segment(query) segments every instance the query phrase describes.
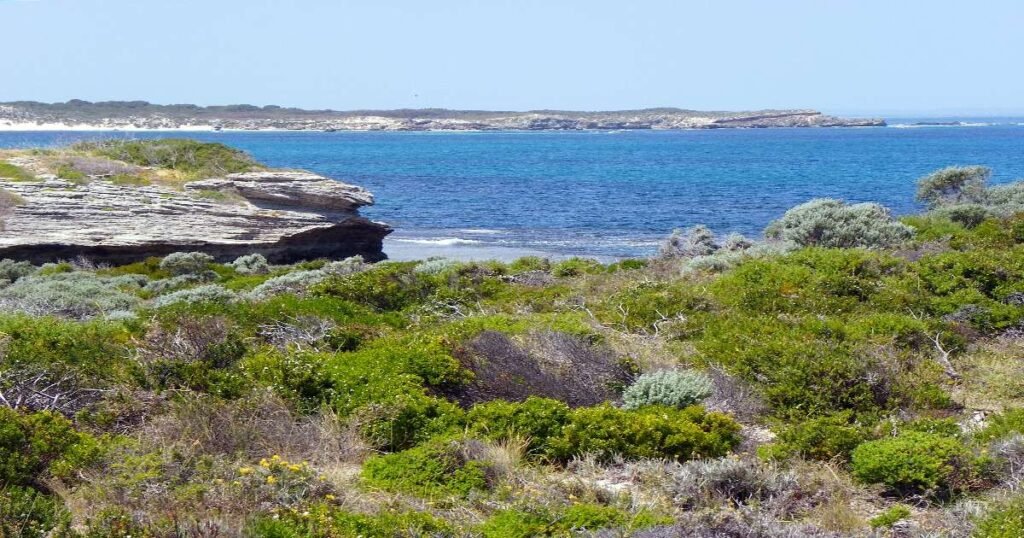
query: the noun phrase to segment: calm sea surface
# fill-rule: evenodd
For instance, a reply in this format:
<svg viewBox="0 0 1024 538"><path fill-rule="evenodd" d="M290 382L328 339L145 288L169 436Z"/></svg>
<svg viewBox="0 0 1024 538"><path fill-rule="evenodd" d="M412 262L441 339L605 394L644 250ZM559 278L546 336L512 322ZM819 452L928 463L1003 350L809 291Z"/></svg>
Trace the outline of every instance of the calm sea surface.
<svg viewBox="0 0 1024 538"><path fill-rule="evenodd" d="M814 197L834 197L852 201L879 201L901 214L918 210L913 200L915 178L948 165L984 164L994 169L994 183L1024 178L1024 123L1010 121L997 125L945 127L830 129L788 129L640 132L427 133L337 132L108 133L82 132L0 132L0 147L53 146L85 139L117 137L145 138L173 136L220 141L243 149L270 166L302 168L364 186L376 194L377 204L363 213L396 226L390 245L430 245L472 249L505 247L561 254L635 256L653 253L659 240L674 228L703 223L720 233L736 231L757 237L766 224L792 206Z"/></svg>

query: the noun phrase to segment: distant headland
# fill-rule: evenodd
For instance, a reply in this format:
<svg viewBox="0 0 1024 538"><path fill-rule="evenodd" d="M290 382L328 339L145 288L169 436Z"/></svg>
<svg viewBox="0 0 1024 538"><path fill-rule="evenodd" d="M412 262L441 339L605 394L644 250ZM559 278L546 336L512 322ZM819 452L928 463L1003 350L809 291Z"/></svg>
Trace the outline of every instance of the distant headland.
<svg viewBox="0 0 1024 538"><path fill-rule="evenodd" d="M204 107L186 104L159 105L143 101L117 101L95 102L72 100L64 103L46 103L27 101L0 103L0 130L252 130L361 131L505 131L644 130L816 127L866 127L887 125L883 119L852 119L826 115L815 110L702 111L669 108L613 111L565 111L559 110L497 111L432 109L364 110L339 111L331 110L309 110L276 106L233 105Z"/></svg>

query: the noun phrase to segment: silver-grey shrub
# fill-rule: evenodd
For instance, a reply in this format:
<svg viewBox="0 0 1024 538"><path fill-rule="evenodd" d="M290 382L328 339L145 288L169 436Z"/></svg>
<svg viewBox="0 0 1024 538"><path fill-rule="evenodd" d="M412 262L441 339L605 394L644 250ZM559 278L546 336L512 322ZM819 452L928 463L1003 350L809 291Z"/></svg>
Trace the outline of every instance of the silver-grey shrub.
<svg viewBox="0 0 1024 538"><path fill-rule="evenodd" d="M271 278L259 285L249 292L248 297L254 300L261 300L277 294L288 293L302 294L310 287L322 281L331 276L343 276L361 272L371 265L366 264L361 256L354 256L340 261L329 262L319 269L302 271L295 271Z"/></svg>
<svg viewBox="0 0 1024 538"><path fill-rule="evenodd" d="M644 406L658 404L681 408L698 403L712 394L713 386L711 379L702 373L690 370L661 370L640 375L623 393L623 406L628 409L636 409Z"/></svg>
<svg viewBox="0 0 1024 538"><path fill-rule="evenodd" d="M660 245L658 257L662 259L690 258L709 255L721 248L716 242L714 233L704 225L697 225L684 230L677 229Z"/></svg>
<svg viewBox="0 0 1024 538"><path fill-rule="evenodd" d="M915 229L895 220L888 209L876 203L847 204L839 200L823 198L815 199L790 209L779 219L771 223L765 230L765 236L773 240L794 243L799 246L815 246L831 248L887 248L900 245L913 237Z"/></svg>
<svg viewBox="0 0 1024 538"><path fill-rule="evenodd" d="M976 166L969 167L948 167L932 173L918 180L917 189L917 199L925 204L931 209L943 206L979 202L984 196L987 180L991 175L991 171L988 167Z"/></svg>
<svg viewBox="0 0 1024 538"><path fill-rule="evenodd" d="M366 262L362 256L356 255L342 260L330 262L324 265L321 270L331 276L342 276L361 272L372 266Z"/></svg>
<svg viewBox="0 0 1024 538"><path fill-rule="evenodd" d="M318 270L295 271L271 278L262 283L249 292L249 298L259 300L283 293L304 293L309 287L322 281L329 276L323 269Z"/></svg>
<svg viewBox="0 0 1024 538"><path fill-rule="evenodd" d="M32 275L23 277L0 291L0 309L24 312L35 315L53 315L79 319L83 319L115 311L130 310L141 301L134 292L139 289L141 281L146 279L141 275L127 275L115 277L101 277L89 272L73 272L44 275Z"/></svg>
<svg viewBox="0 0 1024 538"><path fill-rule="evenodd" d="M726 457L717 459L691 461L682 464L671 471L671 489L676 505L692 509L711 508L778 501L801 492L796 472L781 469L772 463L764 462L752 457L746 458ZM790 509L784 502L784 506L764 508L781 508L783 513L774 515L784 516Z"/></svg>
<svg viewBox="0 0 1024 538"><path fill-rule="evenodd" d="M180 275L198 273L206 270L214 260L212 256L208 254L200 252L175 252L162 259L159 265L160 268L174 275Z"/></svg>
<svg viewBox="0 0 1024 538"><path fill-rule="evenodd" d="M175 291L162 296L155 298L152 305L156 308L161 308L170 305L180 303L205 303L210 302L225 303L234 301L238 299L237 294L219 285L213 284L206 285Z"/></svg>
<svg viewBox="0 0 1024 538"><path fill-rule="evenodd" d="M239 257L230 264L237 273L248 275L259 274L265 274L269 272L270 268L268 261L263 255L257 253Z"/></svg>

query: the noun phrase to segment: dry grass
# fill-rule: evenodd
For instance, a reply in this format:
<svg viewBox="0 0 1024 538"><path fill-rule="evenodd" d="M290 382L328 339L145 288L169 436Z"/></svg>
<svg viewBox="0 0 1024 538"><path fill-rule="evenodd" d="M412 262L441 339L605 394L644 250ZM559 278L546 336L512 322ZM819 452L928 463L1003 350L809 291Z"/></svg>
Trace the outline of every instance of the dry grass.
<svg viewBox="0 0 1024 538"><path fill-rule="evenodd" d="M988 411L1000 411L1004 409L1024 406L1024 338L1006 336L987 341L953 360L955 366L962 376L961 382L954 390L954 398L968 409Z"/></svg>

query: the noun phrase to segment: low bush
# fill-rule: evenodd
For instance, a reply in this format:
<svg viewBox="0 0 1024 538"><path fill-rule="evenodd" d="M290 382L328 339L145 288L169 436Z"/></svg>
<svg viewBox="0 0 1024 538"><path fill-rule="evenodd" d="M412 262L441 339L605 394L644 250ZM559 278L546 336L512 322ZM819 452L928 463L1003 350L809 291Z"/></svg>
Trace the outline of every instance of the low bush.
<svg viewBox="0 0 1024 538"><path fill-rule="evenodd" d="M801 246L814 246L830 248L887 248L900 245L913 237L913 228L894 220L888 209L878 204L862 203L848 205L841 201L832 199L815 199L788 210L780 219L773 222L765 229L765 234L769 239L794 243Z"/></svg>
<svg viewBox="0 0 1024 538"><path fill-rule="evenodd" d="M549 452L554 459L564 461L583 455L592 455L600 460L607 461L618 456L628 459L647 458L665 458L679 461L723 456L739 444L739 425L728 416L693 406L681 410L662 406L648 406L635 411L628 411L605 404L597 406L572 410L560 436L550 441Z"/></svg>
<svg viewBox="0 0 1024 538"><path fill-rule="evenodd" d="M175 252L163 258L159 264L159 268L173 275L177 275L196 274L208 270L214 259L211 255L200 252Z"/></svg>
<svg viewBox="0 0 1024 538"><path fill-rule="evenodd" d="M551 273L557 277L568 277L600 273L605 271L604 266L595 260L587 258L571 258L555 263L551 269Z"/></svg>
<svg viewBox="0 0 1024 538"><path fill-rule="evenodd" d="M917 199L926 204L932 209L944 206L976 202L982 198L991 172L989 168L978 166L970 167L950 167L939 170L919 179L917 186Z"/></svg>
<svg viewBox="0 0 1024 538"><path fill-rule="evenodd" d="M897 494L906 495L918 493L945 494L965 489L975 474L975 460L966 447L954 438L928 433L911 431L902 433L898 436L864 443L852 451L852 474L861 482L884 484Z"/></svg>
<svg viewBox="0 0 1024 538"><path fill-rule="evenodd" d="M32 264L22 261L16 261L9 259L2 259L0 262L0 288L10 283L16 282L20 278L28 276L34 273L37 269Z"/></svg>
<svg viewBox="0 0 1024 538"><path fill-rule="evenodd" d="M559 437L569 418L570 408L563 403L556 400L534 397L530 397L519 403L497 400L473 406L468 412L466 418L469 430L477 435L495 440L524 439L528 442L527 449L532 455L543 454L551 440Z"/></svg>
<svg viewBox="0 0 1024 538"><path fill-rule="evenodd" d="M26 414L4 407L0 407L0 484L11 486L43 486L45 480L51 476L70 478L75 471L97 459L100 453L98 442L93 437L76 431L67 419L54 413L44 412Z"/></svg>
<svg viewBox="0 0 1024 538"><path fill-rule="evenodd" d="M25 169L10 163L0 161L0 178L12 181L33 181L36 179L35 175L26 170Z"/></svg>
<svg viewBox="0 0 1024 538"><path fill-rule="evenodd" d="M162 295L156 298L153 302L154 308L161 308L180 303L190 304L199 303L229 303L238 299L238 295L222 286L214 284L210 284L191 288L183 289Z"/></svg>
<svg viewBox="0 0 1024 538"><path fill-rule="evenodd" d="M813 418L785 427L779 434L776 442L764 447L763 454L773 458L784 459L795 455L807 459L828 461L833 459L848 460L852 451L868 438L866 428L851 422L852 412L843 412L836 414Z"/></svg>
<svg viewBox="0 0 1024 538"><path fill-rule="evenodd" d="M237 273L246 275L259 274L264 274L269 272L269 265L265 257L260 254L249 254L251 255L242 256L236 259L230 264Z"/></svg>
<svg viewBox="0 0 1024 538"><path fill-rule="evenodd" d="M689 510L716 509L726 506L737 507L748 505L773 509L779 505L783 516L788 515L794 500L806 496L806 491L801 487L797 472L784 470L773 464L761 462L753 458L730 457L690 461L670 468L671 488L675 503Z"/></svg>
<svg viewBox="0 0 1024 538"><path fill-rule="evenodd" d="M428 498L439 498L451 496L464 497L474 490L484 490L488 489L486 463L471 458L467 445L468 440L434 439L420 446L396 453L373 457L366 461L363 467L363 479L367 485L391 491L411 493Z"/></svg>
<svg viewBox="0 0 1024 538"><path fill-rule="evenodd" d="M76 150L140 166L164 168L179 171L194 179L221 176L229 173L246 172L258 168L257 164L243 152L219 143L202 142L186 139L157 139L153 140L109 140L94 142L80 142L72 147Z"/></svg>
<svg viewBox="0 0 1024 538"><path fill-rule="evenodd" d="M891 528L898 522L907 519L911 514L910 509L904 505L896 504L869 520L869 524L874 528Z"/></svg>
<svg viewBox="0 0 1024 538"><path fill-rule="evenodd" d="M549 509L534 507L528 510L516 509L507 509L498 511L485 521L480 528L480 532L484 538L523 538L542 537L557 538L582 535L593 535L604 536L603 530L610 536L628 535L633 537L633 532L661 524L672 522L670 518L660 517L646 510L630 513L616 507L589 503L579 503L560 509Z"/></svg>
<svg viewBox="0 0 1024 538"><path fill-rule="evenodd" d="M141 302L136 294L143 280L133 276L101 277L89 272L73 272L49 274L40 271L35 274L20 278L12 284L0 290L0 305L11 311L18 311L36 315L55 315L78 319L90 318L112 312L130 310Z"/></svg>
<svg viewBox="0 0 1024 538"><path fill-rule="evenodd" d="M689 370L663 370L640 375L623 393L623 401L625 409L636 409L649 405L664 405L672 407L681 408L699 403L712 394L713 390L711 379L702 373Z"/></svg>
<svg viewBox="0 0 1024 538"><path fill-rule="evenodd" d="M716 242L715 234L704 225L698 225L685 230L674 230L670 236L659 246L658 258L663 259L692 258L711 255L723 247ZM743 243L734 238L730 243L730 247L739 247Z"/></svg>

